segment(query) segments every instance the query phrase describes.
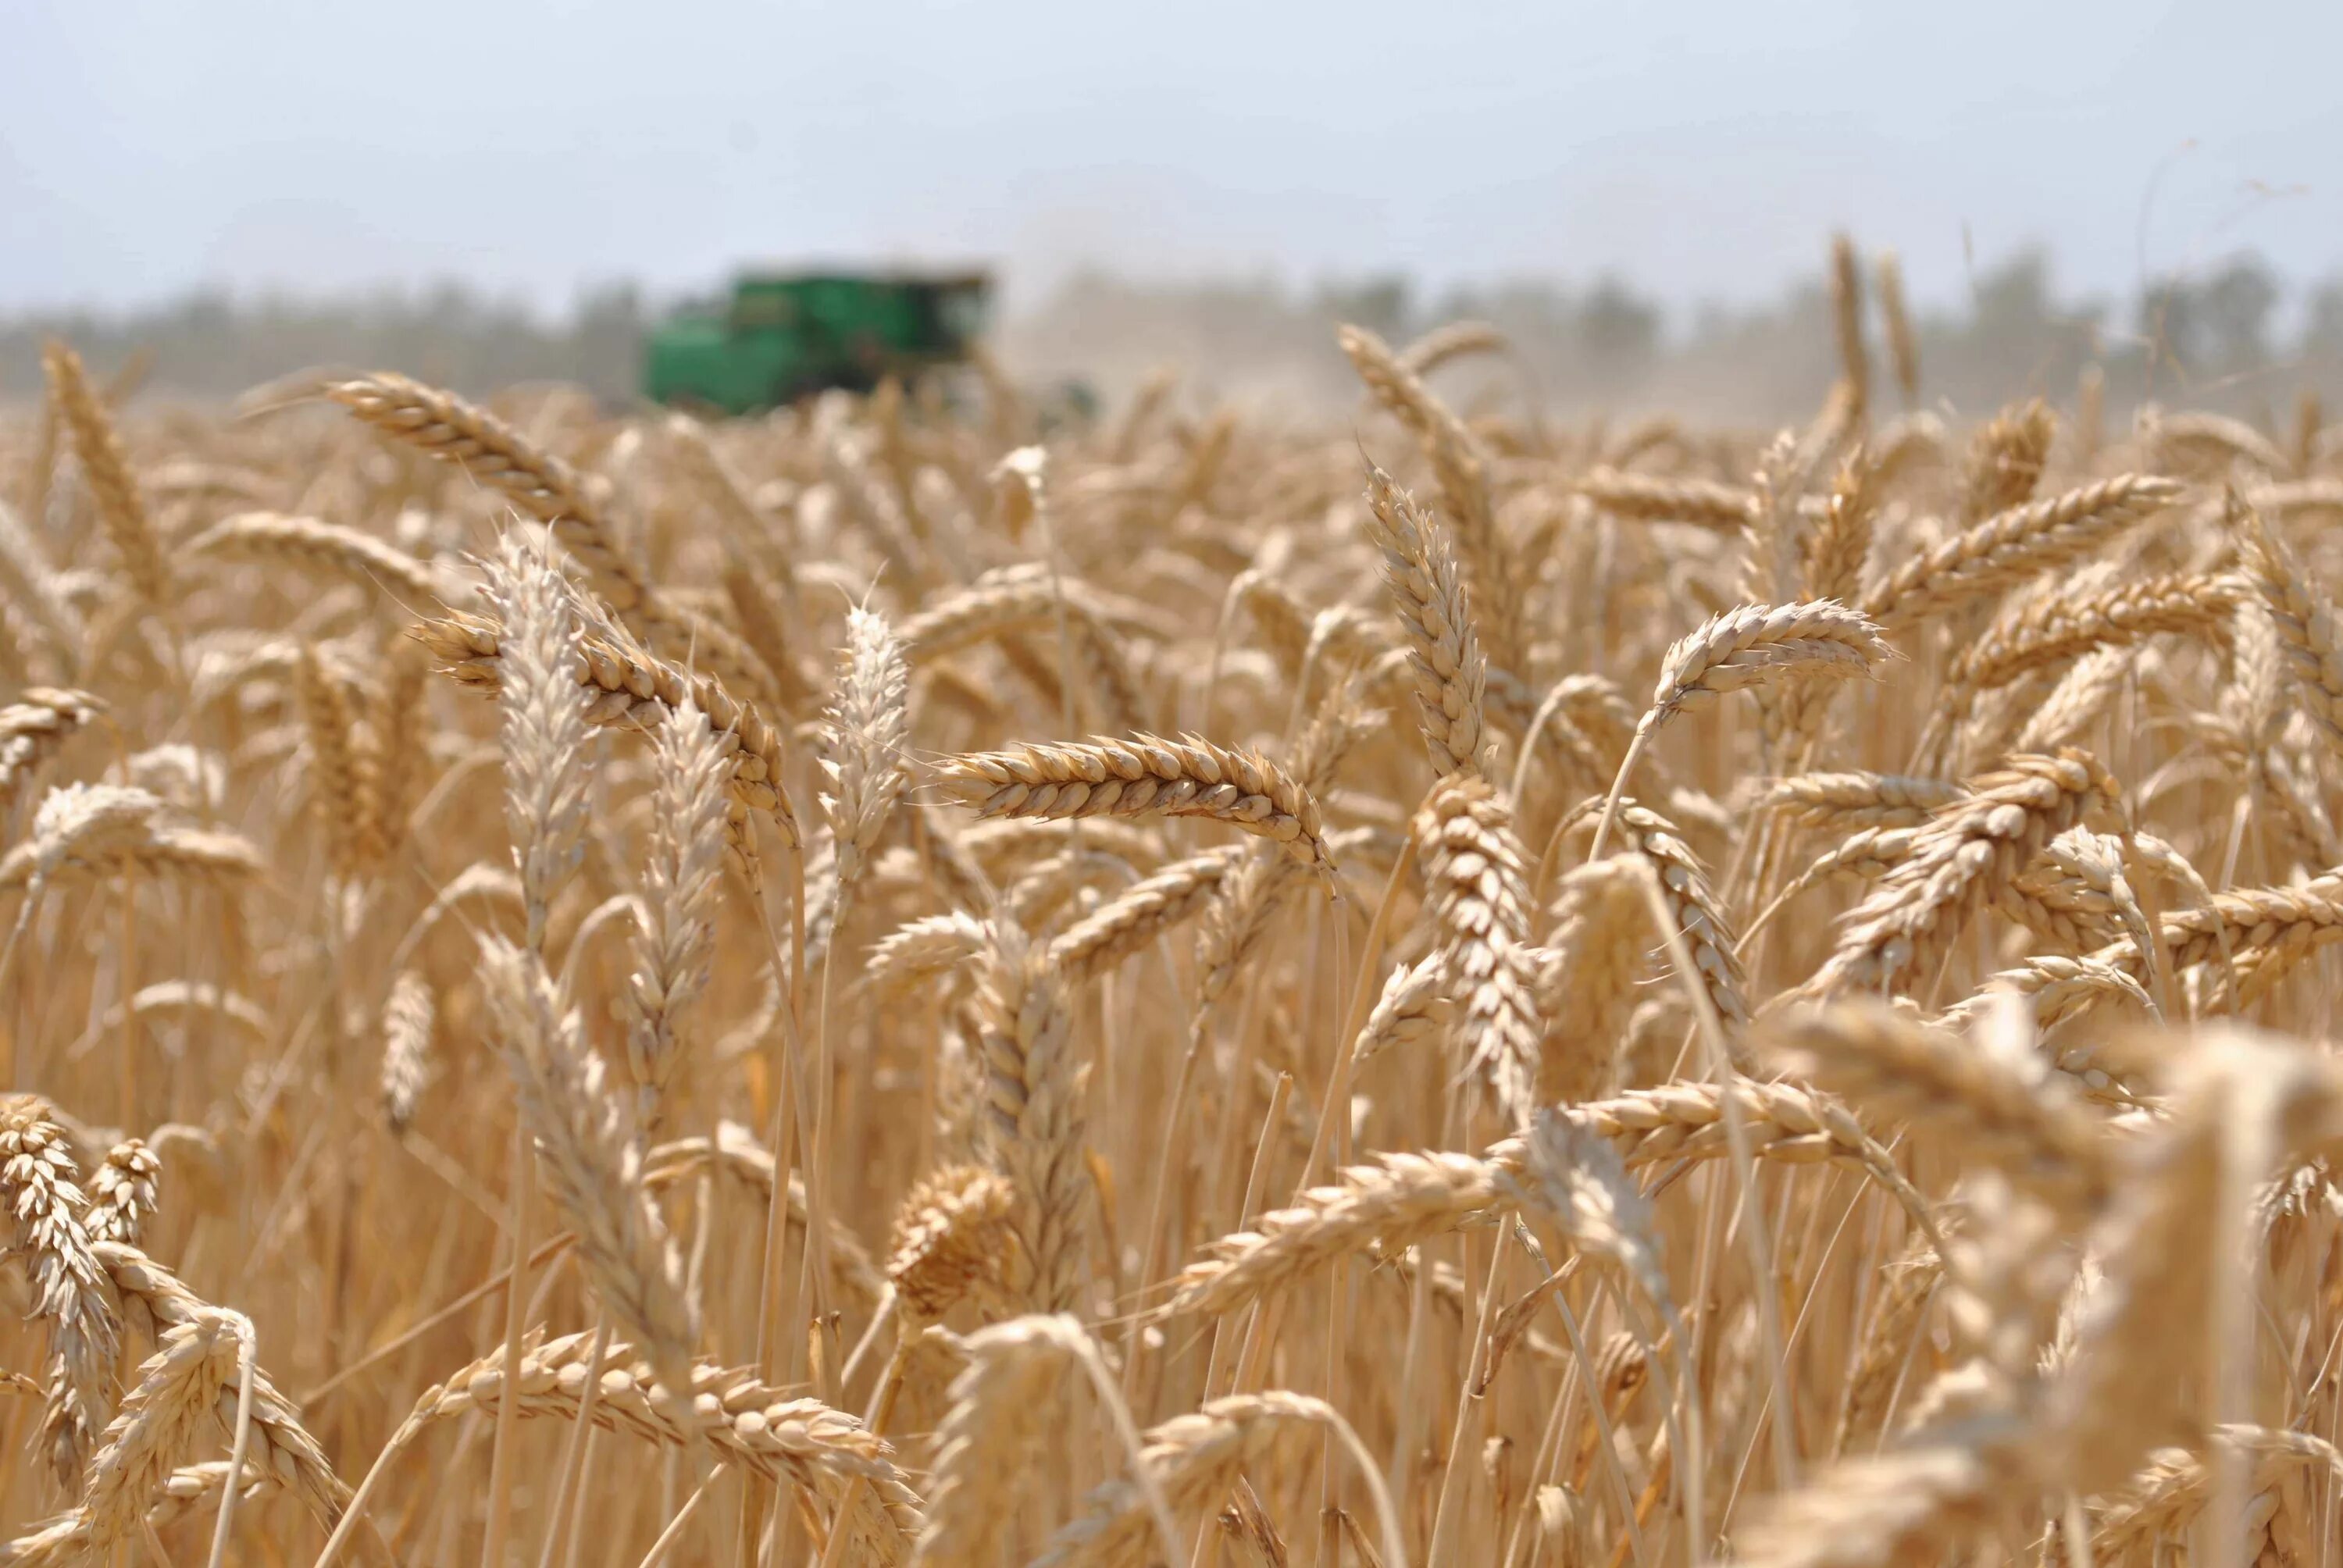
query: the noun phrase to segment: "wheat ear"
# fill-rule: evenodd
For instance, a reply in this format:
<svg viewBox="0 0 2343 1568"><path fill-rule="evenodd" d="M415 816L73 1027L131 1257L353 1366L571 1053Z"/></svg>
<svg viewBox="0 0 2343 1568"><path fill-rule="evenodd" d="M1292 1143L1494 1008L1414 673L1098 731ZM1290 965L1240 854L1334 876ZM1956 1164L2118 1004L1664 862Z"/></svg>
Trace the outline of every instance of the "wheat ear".
<svg viewBox="0 0 2343 1568"><path fill-rule="evenodd" d="M725 682L753 696L770 696L774 679L736 633L670 603L620 540L616 526L586 479L563 461L543 451L504 422L455 395L386 371L329 387L326 395L376 428L442 461L458 465L550 528L564 549L579 564L592 590L661 657L708 670Z"/></svg>
<svg viewBox="0 0 2343 1568"><path fill-rule="evenodd" d="M1453 775L1437 783L1416 814L1413 829L1423 872L1427 903L1458 1018L1458 1036L1466 1070L1486 1077L1508 1126L1523 1126L1535 1106L1544 1035L1535 1003L1540 970L1528 943L1529 899L1523 852L1505 807L1487 780L1473 773Z"/></svg>
<svg viewBox="0 0 2343 1568"><path fill-rule="evenodd" d="M515 1083L521 1115L537 1144L546 1184L578 1240L579 1255L598 1298L673 1387L680 1387L699 1340L699 1316L685 1291L680 1260L644 1180L644 1155L623 1107L608 1086L600 1058L585 1041L578 1014L565 1006L540 958L500 938L483 937L478 961L495 1036Z"/></svg>
<svg viewBox="0 0 2343 1568"><path fill-rule="evenodd" d="M1087 743L1029 744L1005 750L950 756L937 764L932 776L944 790L986 817L1075 818L1096 815L1196 817L1216 819L1274 841L1304 864L1330 872L1334 865L1321 828L1318 803L1290 774L1259 754L1232 751L1192 735L1175 740L1141 733L1123 740L1102 737Z"/></svg>
<svg viewBox="0 0 2343 1568"><path fill-rule="evenodd" d="M1796 1077L1838 1095L1881 1123L1904 1123L1916 1143L1941 1150L1956 1160L1985 1163L2069 1215L2089 1216L2107 1202L2113 1177L2109 1142L2089 1112L2041 1069L2038 1057L2007 1061L1956 1036L1916 1025L1880 1003L1848 1003L1770 1020L1762 1033L1769 1048Z"/></svg>
<svg viewBox="0 0 2343 1568"><path fill-rule="evenodd" d="M78 1172L65 1135L40 1100L20 1095L0 1104L0 1188L14 1221L13 1249L25 1257L35 1293L34 1314L47 1325L48 1408L44 1429L49 1461L61 1483L75 1487L102 1424L117 1341L117 1321L85 1222L85 1201L76 1183Z"/></svg>
<svg viewBox="0 0 2343 1568"><path fill-rule="evenodd" d="M87 692L63 689L27 688L14 703L0 709L0 817L5 817L28 787L36 772L70 738L107 713L107 704Z"/></svg>
<svg viewBox="0 0 2343 1568"><path fill-rule="evenodd" d="M91 387L79 355L65 344L52 341L44 347L43 359L55 397L97 508L100 522L121 563L125 578L137 598L150 607L160 607L171 599L174 586L168 558L128 462L118 431Z"/></svg>
<svg viewBox="0 0 2343 1568"><path fill-rule="evenodd" d="M1423 738L1435 770L1443 775L1481 768L1484 752L1486 665L1451 538L1379 468L1368 464L1369 538L1383 555L1383 574L1397 614L1409 635L1409 658Z"/></svg>
<svg viewBox="0 0 2343 1568"><path fill-rule="evenodd" d="M627 1059L645 1127L657 1127L678 1062L679 1020L709 982L718 879L724 855L726 764L722 748L704 714L689 700L652 736L657 779L647 860L641 876L642 916L631 938L634 963L621 996L628 1027Z"/></svg>
<svg viewBox="0 0 2343 1568"><path fill-rule="evenodd" d="M1847 988L1870 990L1895 987L1913 973L1926 973L1968 919L1986 903L1996 887L2013 879L2056 834L2111 806L2119 794L2114 779L2088 755L2067 749L2054 756L2016 756L2003 769L1970 781L1970 795L1946 807L1914 836L1909 856L1889 870L1871 895L1851 913L1832 956L1810 984L1819 995Z"/></svg>
<svg viewBox="0 0 2343 1568"><path fill-rule="evenodd" d="M1064 982L1047 954L1012 923L996 920L979 974L976 1000L978 1049L984 1076L983 1139L988 1159L1011 1181L1016 1198L1014 1227L1021 1244L1021 1294L1037 1310L1055 1312L1075 1307L1086 1239L1086 1178L1081 1159L1081 1121Z"/></svg>
<svg viewBox="0 0 2343 1568"><path fill-rule="evenodd" d="M2173 504L2184 492L2177 480L2126 473L2041 500L2015 505L1988 516L1902 564L1865 595L1862 607L1873 618L1890 628L1907 626L2001 592L2100 548L2126 529Z"/></svg>
<svg viewBox="0 0 2343 1568"><path fill-rule="evenodd" d="M310 517L249 511L226 518L188 540L182 549L186 557L287 562L305 571L337 574L370 586L378 585L408 608L427 607L439 597L429 566L371 535Z"/></svg>

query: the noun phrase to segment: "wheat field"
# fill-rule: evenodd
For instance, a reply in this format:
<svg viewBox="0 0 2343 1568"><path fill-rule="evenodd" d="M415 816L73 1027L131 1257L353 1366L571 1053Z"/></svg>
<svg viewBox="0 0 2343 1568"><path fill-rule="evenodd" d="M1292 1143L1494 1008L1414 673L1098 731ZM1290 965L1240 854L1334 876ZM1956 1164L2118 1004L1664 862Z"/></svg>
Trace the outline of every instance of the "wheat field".
<svg viewBox="0 0 2343 1568"><path fill-rule="evenodd" d="M2336 1563L2343 1427L2343 1069L2328 1048L2342 920L2342 445L2308 401L2290 430L2170 409L2113 419L2091 387L1963 416L1930 405L1893 289L1868 304L1840 250L1840 383L1809 424L1783 433L1546 420L1504 377L1504 341L1467 325L1398 347L1346 328L1360 405L1314 427L1193 406L1166 379L1094 427L1051 429L998 372L970 398L895 388L715 425L526 387L478 405L387 371L263 387L234 409L147 410L55 345L43 402L0 426L0 1042L8 1563L33 1563L1527 1564Z"/></svg>

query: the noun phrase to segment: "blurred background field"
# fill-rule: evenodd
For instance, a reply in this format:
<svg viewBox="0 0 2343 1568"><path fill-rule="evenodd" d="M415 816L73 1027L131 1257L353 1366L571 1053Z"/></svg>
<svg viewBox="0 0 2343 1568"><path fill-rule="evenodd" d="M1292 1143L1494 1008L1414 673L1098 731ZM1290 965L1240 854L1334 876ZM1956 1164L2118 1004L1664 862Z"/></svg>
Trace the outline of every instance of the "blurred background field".
<svg viewBox="0 0 2343 1568"><path fill-rule="evenodd" d="M359 11L226 0L213 6L30 7L0 64L0 400L32 396L42 337L65 335L107 373L138 361L154 393L221 397L311 365L391 366L468 392L562 379L620 404L638 389L642 335L674 307L753 265L984 264L1000 282L994 350L1032 383L1081 376L1111 402L1166 367L1195 396L1316 421L1356 401L1330 328L1354 320L1398 340L1459 316L1497 323L1520 357L1489 378L1563 415L1658 409L1762 424L1810 413L1834 375L1822 262L1829 233L1901 256L1935 403L1974 414L2022 391L2068 398L2083 365L2103 364L2114 409L2143 397L2249 415L2343 379L2343 205L2327 180L2343 122L2325 74L2343 45L2343 9L2278 0L2231 7L1982 5L1940 14L1834 3L1609 7L1481 5L1433 20L1403 5L1190 7L1173 24L1042 0L1005 7L818 7L697 0L643 15L600 0Z"/></svg>

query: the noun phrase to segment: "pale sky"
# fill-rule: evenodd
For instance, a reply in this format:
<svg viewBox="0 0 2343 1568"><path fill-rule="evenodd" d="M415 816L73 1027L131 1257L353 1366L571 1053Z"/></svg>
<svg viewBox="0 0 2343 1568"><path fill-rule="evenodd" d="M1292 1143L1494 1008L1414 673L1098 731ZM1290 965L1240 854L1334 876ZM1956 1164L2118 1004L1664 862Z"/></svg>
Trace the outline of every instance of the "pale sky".
<svg viewBox="0 0 2343 1568"><path fill-rule="evenodd" d="M2343 269L2343 0L1914 4L1912 0L1606 0L1602 4L1131 4L556 0L0 0L0 308L150 302L203 285L318 295L455 276L558 307L590 283L630 276L663 291L716 283L744 259L990 260L1025 297L1083 262L1152 276L1411 272L1433 282L1525 273L1583 281L1608 268L1672 302L1762 299L1815 266L1831 227L1899 248L1924 299L1956 300L1970 268L2042 242L2066 290L2127 296L2142 277L2255 246L2297 279Z"/></svg>

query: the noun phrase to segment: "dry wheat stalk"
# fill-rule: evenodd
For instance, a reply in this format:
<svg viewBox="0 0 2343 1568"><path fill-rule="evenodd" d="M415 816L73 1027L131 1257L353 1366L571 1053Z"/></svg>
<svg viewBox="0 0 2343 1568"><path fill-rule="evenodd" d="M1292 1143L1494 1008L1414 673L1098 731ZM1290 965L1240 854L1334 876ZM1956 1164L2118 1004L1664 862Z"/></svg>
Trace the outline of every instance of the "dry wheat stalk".
<svg viewBox="0 0 2343 1568"><path fill-rule="evenodd" d="M428 769L429 727L427 708L432 670L427 655L412 642L401 638L388 652L381 689L366 721L371 735L375 775L370 802L374 815L369 832L380 840L386 853L397 849L406 839L408 817Z"/></svg>
<svg viewBox="0 0 2343 1568"><path fill-rule="evenodd" d="M1453 1019L1453 1005L1449 997L1444 956L1436 952L1414 963L1393 968L1357 1037L1353 1051L1353 1065L1361 1065L1388 1050L1411 1049L1443 1039Z"/></svg>
<svg viewBox="0 0 2343 1568"><path fill-rule="evenodd" d="M297 668L298 690L307 728L312 771L311 809L319 820L336 869L346 876L359 873L381 861L387 849L379 834L377 805L379 773L375 758L356 729L354 709L343 684L325 668L314 645L304 644Z"/></svg>
<svg viewBox="0 0 2343 1568"><path fill-rule="evenodd" d="M17 630L19 641L27 631L61 654L78 648L84 636L83 615L63 594L58 575L43 548L16 512L0 499L0 618L23 618L33 625ZM39 518L41 510L28 506L27 515ZM38 478L45 483L46 464L43 463Z"/></svg>
<svg viewBox="0 0 2343 1568"><path fill-rule="evenodd" d="M959 966L980 951L987 939L983 922L968 914L957 910L908 921L869 949L864 960L861 982L872 996L882 998L895 990Z"/></svg>
<svg viewBox="0 0 2343 1568"><path fill-rule="evenodd" d="M1677 714L1694 710L1723 694L1755 687L1785 675L1843 676L1868 674L1890 654L1876 628L1865 616L1827 600L1773 606L1749 605L1716 616L1670 647L1649 707L1638 726L1638 739L1646 737Z"/></svg>
<svg viewBox="0 0 2343 1568"><path fill-rule="evenodd" d="M1655 1216L1648 1201L1633 1183L1622 1158L1594 1127L1566 1112L1550 1109L1540 1111L1521 1141L1521 1175L1515 1180L1521 1204L1540 1213L1577 1250L1606 1258L1619 1265L1646 1297L1664 1322L1674 1327L1676 1312L1664 1262Z"/></svg>
<svg viewBox="0 0 2343 1568"><path fill-rule="evenodd" d="M2068 1484L2085 1493L2118 1484L2153 1446L2191 1441L2210 1416L2206 1384L2217 1361L2208 1337L2218 1321L2217 1281L2250 1263L2227 1252L2241 1241L2253 1193L2311 1127L2335 1114L2338 1089L2328 1066L2295 1049L2232 1029L2203 1033L2179 1065L2178 1103L2170 1120L2130 1148L2110 1207L2092 1241L2107 1262L2104 1279L2084 1280L2068 1352L2046 1395L2042 1449ZM2151 1358L2159 1372L2153 1379L2137 1375Z"/></svg>
<svg viewBox="0 0 2343 1568"><path fill-rule="evenodd" d="M2330 748L2343 749L2343 626L2334 608L2287 547L2273 535L2259 515L2230 493L2227 523L2237 532L2242 564L2268 611L2268 625L2276 631L2278 648L2292 678L2289 687Z"/></svg>
<svg viewBox="0 0 2343 1568"><path fill-rule="evenodd" d="M657 1191L711 1169L751 1187L760 1204L772 1196L775 1180L775 1159L745 1127L732 1121L719 1121L713 1135L673 1140L650 1149L644 1157L643 1184ZM825 1243L834 1299L865 1309L879 1300L887 1282L883 1271L874 1263L855 1234L832 1216L828 1219ZM799 1245L809 1215L802 1175L792 1171L782 1194L786 1222Z"/></svg>
<svg viewBox="0 0 2343 1568"><path fill-rule="evenodd" d="M168 1328L106 1432L105 1444L91 1460L79 1510L87 1523L87 1551L108 1553L136 1528L150 1499L173 1468L189 1459L197 1436L211 1426L220 1396L232 1393L240 1353L249 1345L253 1329L237 1314L205 1306L188 1321Z"/></svg>
<svg viewBox="0 0 2343 1568"><path fill-rule="evenodd" d="M1303 869L1292 857L1263 851L1234 866L1205 897L1197 914L1194 1013L1191 1030L1200 1030L1240 971L1275 934L1278 916L1302 883ZM1293 748L1290 769L1305 792L1315 799L1329 793L1342 762L1359 739L1363 722L1353 686L1347 683L1330 693ZM1137 896L1143 883L1130 890L1126 896Z"/></svg>
<svg viewBox="0 0 2343 1568"><path fill-rule="evenodd" d="M1979 428L1973 438L1965 466L1961 521L1966 527L2026 502L2034 493L2056 433L2056 417L2046 404L2038 397L2006 409Z"/></svg>
<svg viewBox="0 0 2343 1568"><path fill-rule="evenodd" d="M1544 1024L1537 1096L1542 1103L1570 1103L1593 1099L1613 1087L1612 1042L1623 1040L1646 960L1649 928L1643 889L1625 861L1614 858L1574 868L1564 875L1554 892L1550 929L1540 962L1536 1007Z"/></svg>
<svg viewBox="0 0 2343 1568"><path fill-rule="evenodd" d="M1567 1114L1612 1141L1629 1169L1671 1161L1721 1159L1731 1154L1725 1101L1730 1093L1754 1158L1792 1163L1839 1161L1862 1168L1927 1230L1930 1207L1912 1188L1884 1147L1869 1135L1847 1109L1824 1094L1802 1086L1735 1078L1725 1086L1681 1081L1569 1107ZM1491 1156L1504 1156L1502 1144Z"/></svg>
<svg viewBox="0 0 2343 1568"><path fill-rule="evenodd" d="M117 1002L108 1007L75 1043L76 1051L119 1029L126 1018L143 1022L205 1019L230 1026L255 1043L271 1038L274 1024L270 1014L251 999L210 984L180 980L159 981L142 987L126 1003Z"/></svg>
<svg viewBox="0 0 2343 1568"><path fill-rule="evenodd" d="M506 535L489 577L489 592L510 630L498 693L507 827L523 890L529 947L540 948L551 900L580 862L587 812L587 701L568 672L578 663L580 633L567 587L517 531Z"/></svg>
<svg viewBox="0 0 2343 1568"><path fill-rule="evenodd" d="M2216 895L2211 909L2183 909L2163 914L2159 938L2174 971L2220 960L2226 949L2237 970L2237 993L2240 1001L2251 1001L2318 950L2343 940L2343 874L2330 874L2295 887L2243 890ZM2128 936L2089 956L2131 974L2144 975L2147 970L2136 940Z"/></svg>
<svg viewBox="0 0 2343 1568"><path fill-rule="evenodd" d="M2165 1539L2181 1542L2212 1497L2214 1466L2206 1455L2177 1448L2157 1452L2113 1498L2101 1504L2088 1543L2094 1561L2114 1563ZM2343 1454L2332 1444L2308 1432L2225 1424L2213 1430L2209 1449L2239 1452L2252 1465L2246 1487L2250 1495L2266 1494L2290 1473L2324 1470L2331 1478L2343 1479ZM2046 1562L2062 1567L2071 1560L2064 1535L2053 1535Z"/></svg>
<svg viewBox="0 0 2343 1568"><path fill-rule="evenodd" d="M1901 1255L1883 1267L1884 1281L1856 1346L1832 1446L1834 1455L1844 1455L1855 1442L1882 1432L1900 1389L1925 1382L1927 1358L1919 1339L1925 1319L1944 1279L1945 1268L1934 1240L1916 1235Z"/></svg>
<svg viewBox="0 0 2343 1568"><path fill-rule="evenodd" d="M1488 322L1461 318L1431 329L1405 346L1396 355L1397 361L1417 376L1428 376L1449 361L1468 356L1505 352L1510 345L1502 331Z"/></svg>
<svg viewBox="0 0 2343 1568"><path fill-rule="evenodd" d="M2203 467L2225 470L2241 464L2277 477L2292 472L2294 463L2266 437L2244 422L2209 411L2155 415L2145 432L2165 466L2177 467Z"/></svg>
<svg viewBox="0 0 2343 1568"><path fill-rule="evenodd" d="M1065 1374L1070 1343L1083 1335L1079 1324L1065 1317L1025 1316L990 1325L966 1338L968 1362L950 1387L950 1406L936 1433L933 1477L913 1561L923 1568L983 1568L998 1560L1012 1534L1020 1503L1028 1484L1027 1469L1044 1442Z"/></svg>
<svg viewBox="0 0 2343 1568"><path fill-rule="evenodd" d="M2080 594L2056 595L2031 601L1996 621L1980 638L1964 647L1945 678L1954 689L1983 690L2006 685L2028 672L2072 659L2101 647L2121 645L2159 633L2200 635L2223 626L2236 611L2244 586L2232 577L2185 573L2126 581L2109 589L2089 589Z"/></svg>
<svg viewBox="0 0 2343 1568"><path fill-rule="evenodd" d="M900 646L883 618L855 608L848 615L848 645L841 653L840 676L825 725L826 754L821 766L830 786L820 800L837 845L837 875L842 885L853 884L866 859L876 849L889 816L909 779L904 752L909 732L908 677Z"/></svg>
<svg viewBox="0 0 2343 1568"><path fill-rule="evenodd" d="M1859 603L1865 564L1872 549L1879 509L1889 476L1885 462L1858 450L1841 463L1824 504L1824 511L1802 541L1799 582L1802 598Z"/></svg>
<svg viewBox="0 0 2343 1568"><path fill-rule="evenodd" d="M1621 799L1614 819L1625 849L1644 858L1657 875L1664 899L1691 952L1696 971L1694 979L1706 993L1729 1035L1749 1018L1747 977L1737 953L1738 939L1712 890L1704 869L1674 825L1659 813L1632 799ZM1581 820L1592 819L1599 807L1589 800L1574 814Z"/></svg>
<svg viewBox="0 0 2343 1568"><path fill-rule="evenodd" d="M1875 624L1864 615L1825 600L1775 606L1750 604L1718 615L1669 647L1650 705L1641 718L1595 829L1592 855L1601 855L1633 769L1654 737L1675 715L1704 708L1723 694L1759 687L1793 675L1808 679L1866 675L1891 656ZM1785 718L1785 728L1795 735L1803 727L1802 720Z"/></svg>
<svg viewBox="0 0 2343 1568"><path fill-rule="evenodd" d="M0 857L0 892L57 884L69 878L103 877L120 869L126 861L143 873L231 883L261 874L265 859L253 842L237 835L154 823L150 819L111 833L34 838Z"/></svg>
<svg viewBox="0 0 2343 1568"><path fill-rule="evenodd" d="M1885 330L1892 370L1906 410L1917 404L1919 371L1916 341L1907 309L1898 254L1892 249L1880 252L1875 262L1874 274Z"/></svg>

